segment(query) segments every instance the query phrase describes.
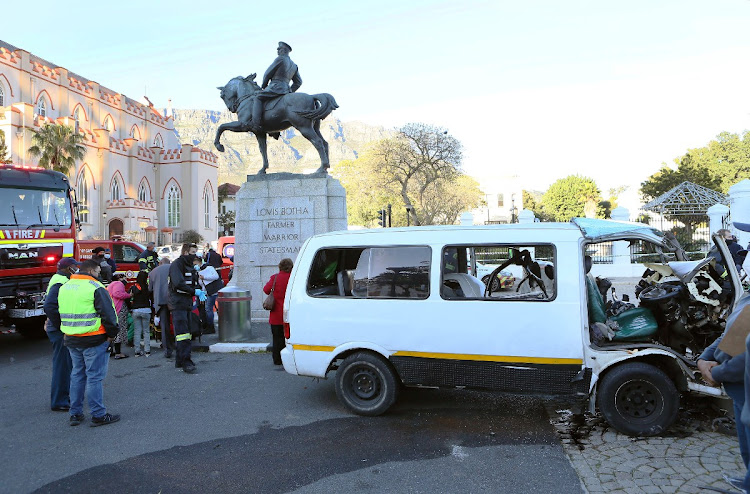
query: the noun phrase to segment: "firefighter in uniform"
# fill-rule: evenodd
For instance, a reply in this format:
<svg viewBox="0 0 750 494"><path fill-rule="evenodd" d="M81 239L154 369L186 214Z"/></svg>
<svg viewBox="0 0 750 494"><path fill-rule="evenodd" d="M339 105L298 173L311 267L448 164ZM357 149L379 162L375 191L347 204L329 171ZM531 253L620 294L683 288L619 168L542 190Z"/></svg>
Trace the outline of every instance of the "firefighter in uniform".
<svg viewBox="0 0 750 494"><path fill-rule="evenodd" d="M148 273L156 267L158 263L158 256L154 250L155 246L154 242L149 242L146 247L146 249L140 255L137 260L139 267L140 271L145 271Z"/></svg>
<svg viewBox="0 0 750 494"><path fill-rule="evenodd" d="M84 420L83 409L84 396L87 396L92 419L91 426L107 425L118 421L120 417L107 412L103 402L103 380L106 376L109 358L107 350L109 343L117 334L119 328L113 302L108 292L96 278L100 275L101 267L97 261L87 260L80 265L79 273L71 275L71 279L60 287L58 294L58 303L60 318L60 329L65 335L64 341L73 363L70 386L70 425L78 425Z"/></svg>
<svg viewBox="0 0 750 494"><path fill-rule="evenodd" d="M193 264L196 258L197 245L185 243L182 247L180 257L169 265L169 276L168 280L169 292L169 300L168 304L172 319L176 343L176 351L175 368L182 368L185 373L193 373L197 370L191 358L191 334L190 325L193 302L193 296L197 297L202 301L206 300L206 293L200 289L198 273Z"/></svg>
<svg viewBox="0 0 750 494"><path fill-rule="evenodd" d="M68 411L70 407L70 399L69 395L70 385L70 376L72 368L72 363L70 355L63 343L64 334L60 331L60 318L58 306L58 295L60 287L68 281L71 275L76 273L80 264L70 256L58 261L56 274L52 276L47 289L43 308L47 318L45 329L48 337L53 346L51 391L51 411Z"/></svg>

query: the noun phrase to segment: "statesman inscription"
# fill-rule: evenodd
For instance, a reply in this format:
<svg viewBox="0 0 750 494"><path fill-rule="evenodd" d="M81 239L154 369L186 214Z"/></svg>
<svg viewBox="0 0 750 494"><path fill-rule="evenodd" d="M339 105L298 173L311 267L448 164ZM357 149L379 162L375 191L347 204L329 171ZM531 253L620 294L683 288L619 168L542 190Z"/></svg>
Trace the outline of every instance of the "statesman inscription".
<svg viewBox="0 0 750 494"><path fill-rule="evenodd" d="M279 198L268 198L254 199L250 207L251 215L250 233L253 247L250 254L250 261L262 266L276 264L283 258L287 257L295 259L304 241L314 234L314 207L312 201L306 198L294 197L283 197Z"/></svg>

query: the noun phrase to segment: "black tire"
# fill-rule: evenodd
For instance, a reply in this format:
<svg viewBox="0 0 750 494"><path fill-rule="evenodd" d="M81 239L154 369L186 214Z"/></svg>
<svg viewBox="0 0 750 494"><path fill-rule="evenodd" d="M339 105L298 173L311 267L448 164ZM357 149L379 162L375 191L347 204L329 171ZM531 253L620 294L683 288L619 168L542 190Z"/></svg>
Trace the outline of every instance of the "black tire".
<svg viewBox="0 0 750 494"><path fill-rule="evenodd" d="M620 432L633 436L654 436L667 430L675 422L680 404L680 395L671 379L661 370L651 365L639 361L620 365L607 372L599 383L598 406L608 423Z"/></svg>
<svg viewBox="0 0 750 494"><path fill-rule="evenodd" d="M335 379L335 387L337 396L342 403L356 414L368 416L376 416L384 413L395 403L398 393L400 380L388 362L378 355L367 352L358 352L347 357L338 368Z"/></svg>
<svg viewBox="0 0 750 494"><path fill-rule="evenodd" d="M500 280L496 277L495 277L490 288L492 292L496 292L500 290L501 288L500 284ZM481 281L487 286L489 281L489 275L485 275L482 279Z"/></svg>
<svg viewBox="0 0 750 494"><path fill-rule="evenodd" d="M16 331L26 338L31 339L40 339L46 336L45 325L46 318L42 316L43 317L36 317L21 319L11 319L11 323L15 325Z"/></svg>

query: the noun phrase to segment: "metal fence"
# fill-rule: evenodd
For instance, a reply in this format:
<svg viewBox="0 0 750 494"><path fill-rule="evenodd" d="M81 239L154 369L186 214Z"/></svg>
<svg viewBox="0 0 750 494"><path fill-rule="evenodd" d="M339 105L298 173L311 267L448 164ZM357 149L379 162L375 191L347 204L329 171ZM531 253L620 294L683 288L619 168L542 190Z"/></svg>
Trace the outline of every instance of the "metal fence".
<svg viewBox="0 0 750 494"><path fill-rule="evenodd" d="M678 215L666 217L666 216L651 212L647 212L640 215L639 220L663 232L672 232L689 257L703 257L709 250L712 244L709 223L708 215Z"/></svg>
<svg viewBox="0 0 750 494"><path fill-rule="evenodd" d="M593 264L614 264L613 247L613 242L600 242L602 243L590 244L587 249L586 254L591 256Z"/></svg>

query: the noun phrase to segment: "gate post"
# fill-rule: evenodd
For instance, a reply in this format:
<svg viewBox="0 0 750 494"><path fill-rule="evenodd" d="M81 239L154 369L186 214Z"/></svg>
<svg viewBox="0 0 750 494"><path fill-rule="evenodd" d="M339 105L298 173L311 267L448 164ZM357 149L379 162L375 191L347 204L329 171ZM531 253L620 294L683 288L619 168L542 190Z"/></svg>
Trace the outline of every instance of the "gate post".
<svg viewBox="0 0 750 494"><path fill-rule="evenodd" d="M731 218L732 222L745 223L750 223L750 180L745 179L730 187L729 190L731 213ZM741 231L733 232L738 235L738 240L741 246L746 247L750 241L750 233Z"/></svg>

